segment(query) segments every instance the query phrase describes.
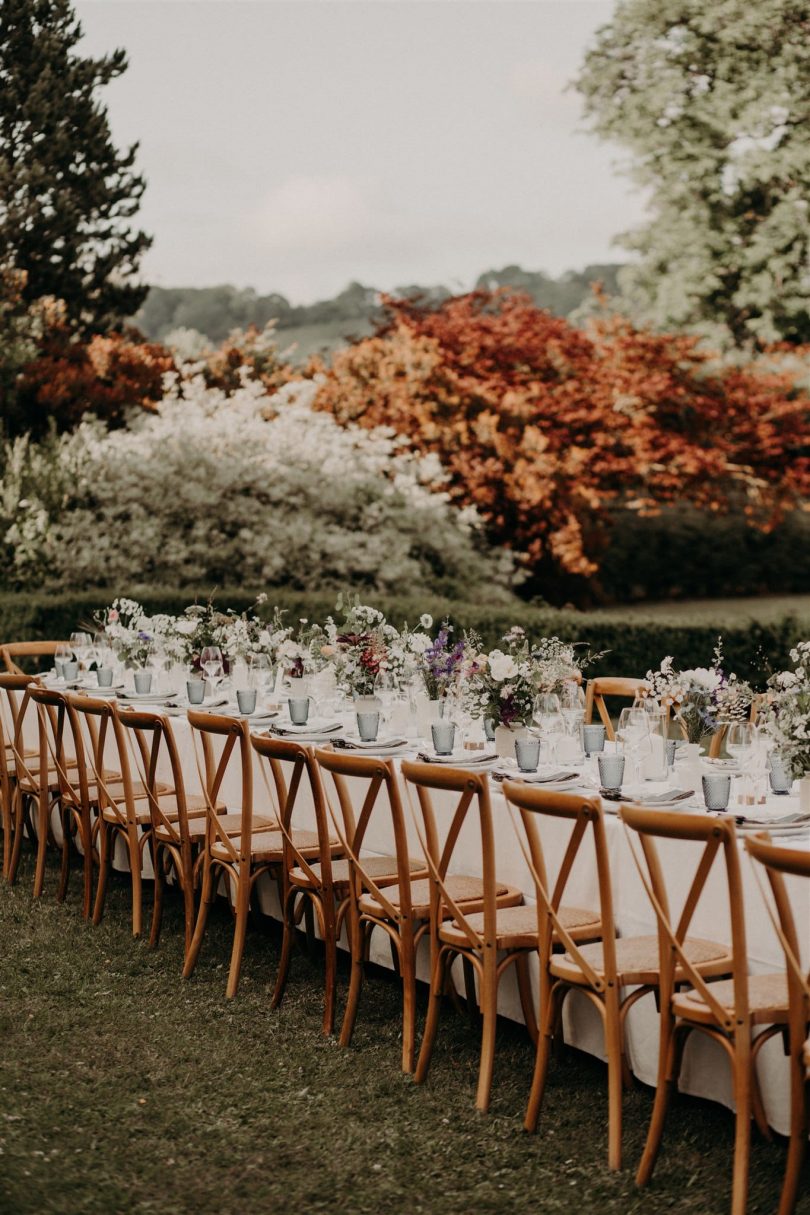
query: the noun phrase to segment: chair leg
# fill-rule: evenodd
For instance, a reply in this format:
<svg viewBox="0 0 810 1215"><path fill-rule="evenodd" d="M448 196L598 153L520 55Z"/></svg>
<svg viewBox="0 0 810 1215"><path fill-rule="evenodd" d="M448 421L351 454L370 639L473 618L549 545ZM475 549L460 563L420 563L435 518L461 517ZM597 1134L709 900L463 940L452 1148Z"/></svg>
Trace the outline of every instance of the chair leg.
<svg viewBox="0 0 810 1215"><path fill-rule="evenodd" d="M94 926L99 926L103 915L106 897L106 892L109 874L111 849L110 844L110 826L101 818L99 824L98 842L99 852L99 874L92 921Z"/></svg>
<svg viewBox="0 0 810 1215"><path fill-rule="evenodd" d="M143 923L143 896L142 857L137 834L128 833L127 838L131 878L132 910L132 934L134 938L138 938L142 935Z"/></svg>
<svg viewBox="0 0 810 1215"><path fill-rule="evenodd" d="M188 979L195 969L204 936L209 908L214 898L214 889L213 866L210 859L210 855L206 852L204 860L200 901L194 931L184 964L183 971L183 978Z"/></svg>
<svg viewBox="0 0 810 1215"><path fill-rule="evenodd" d="M24 832L25 810L25 796L17 786L14 795L16 811L12 816L13 820L13 841L8 878L9 884L13 885L16 881L20 858Z"/></svg>
<svg viewBox="0 0 810 1215"><path fill-rule="evenodd" d="M239 871L235 909L236 917L230 967L226 991L226 997L230 999L236 995L238 986L244 949L250 906L250 896L251 886L249 873L246 875Z"/></svg>
<svg viewBox="0 0 810 1215"><path fill-rule="evenodd" d="M325 990L324 1008L323 1019L323 1034L330 1035L334 1030L337 982L337 934L335 920L333 899L329 897L329 906L324 908Z"/></svg>
<svg viewBox="0 0 810 1215"><path fill-rule="evenodd" d="M671 1015L662 1013L660 1024L657 1080L652 1113L644 1149L636 1174L636 1186L643 1187L648 1183L652 1175L663 1135L666 1117L673 1089L677 1080L675 1069L675 1048L674 1023Z"/></svg>
<svg viewBox="0 0 810 1215"><path fill-rule="evenodd" d="M416 990L415 953L413 927L412 923L402 926L400 936L400 969L403 991L402 1065L402 1071L406 1074L411 1074L414 1069L416 1017Z"/></svg>
<svg viewBox="0 0 810 1215"><path fill-rule="evenodd" d="M550 1054L557 1018L557 1006L562 1004L563 989L549 990L549 979L541 971L540 986L540 1021L532 1082L523 1128L530 1132L535 1132L542 1104Z"/></svg>
<svg viewBox="0 0 810 1215"><path fill-rule="evenodd" d="M751 1099L751 1030L749 1025L743 1025L734 1036L734 1086L736 1110L735 1121L735 1141L731 1214L736 1215L745 1215L747 1202L750 1147Z"/></svg>
<svg viewBox="0 0 810 1215"><path fill-rule="evenodd" d="M444 990L444 977L448 954L434 950L431 968L430 994L426 1022L414 1077L415 1083L423 1083L427 1076L438 1025L439 1016Z"/></svg>
<svg viewBox="0 0 810 1215"><path fill-rule="evenodd" d="M349 910L349 923L351 966L350 983L339 1042L341 1046L349 1046L352 1037L358 1008L363 977L366 937L359 916L357 905L353 897Z"/></svg>
<svg viewBox="0 0 810 1215"><path fill-rule="evenodd" d="M195 922L195 899L194 870L193 863L189 862L182 878L182 890L184 906L184 962L187 957L190 949Z"/></svg>
<svg viewBox="0 0 810 1215"><path fill-rule="evenodd" d="M70 809L60 803L59 810L62 827L62 834L60 878L57 894L57 902L61 903L65 900L69 883L71 835L70 825L72 816Z"/></svg>
<svg viewBox="0 0 810 1215"><path fill-rule="evenodd" d="M39 898L43 894L48 837L48 820L51 808L46 792L38 801L37 828L37 842L36 861L33 894L33 898Z"/></svg>
<svg viewBox="0 0 810 1215"><path fill-rule="evenodd" d="M164 875L161 863L162 859L160 845L153 839L152 855L154 875L153 903L149 944L151 948L157 947L159 941L162 922L164 887Z"/></svg>
<svg viewBox="0 0 810 1215"><path fill-rule="evenodd" d="M480 1014L476 989L474 968L467 955L462 955L462 968L464 981L467 1010L470 1021L477 1027L480 1021Z"/></svg>
<svg viewBox="0 0 810 1215"><path fill-rule="evenodd" d="M808 1113L806 1083L801 1053L802 1048L800 1043L797 1050L792 1048L790 1057L791 1075L791 1102L790 1135L784 1179L781 1194L778 1215L792 1215L795 1205L802 1165L806 1149L808 1134Z"/></svg>
<svg viewBox="0 0 810 1215"><path fill-rule="evenodd" d="M92 906L92 889L94 860L92 832L89 816L84 812L79 821L79 832L81 837L83 850L83 877L82 916L86 920L90 917Z"/></svg>
<svg viewBox="0 0 810 1215"><path fill-rule="evenodd" d="M475 1107L482 1112L486 1112L489 1106L494 1065L497 1018L497 988L498 982L496 965L497 959L492 949L484 952L484 962L481 986L482 1032L480 1065Z"/></svg>
<svg viewBox="0 0 810 1215"><path fill-rule="evenodd" d="M293 912L295 896L295 890L288 890L283 907L283 934L281 952L274 989L271 1000L271 1008L275 1009L280 1005L285 991L295 933Z"/></svg>
<svg viewBox="0 0 810 1215"><path fill-rule="evenodd" d="M532 1043L536 1046L538 1038L538 1030L531 985L531 980L529 970L529 955L525 952L520 952L514 964L516 969L519 993L522 1011L527 1030Z"/></svg>
<svg viewBox="0 0 810 1215"><path fill-rule="evenodd" d="M605 1034L608 1071L608 1164L610 1170L616 1171L621 1168L622 1118L623 1077L622 1072L622 1049L623 1039L620 1013L619 992L614 988L610 988L606 994L605 1003Z"/></svg>

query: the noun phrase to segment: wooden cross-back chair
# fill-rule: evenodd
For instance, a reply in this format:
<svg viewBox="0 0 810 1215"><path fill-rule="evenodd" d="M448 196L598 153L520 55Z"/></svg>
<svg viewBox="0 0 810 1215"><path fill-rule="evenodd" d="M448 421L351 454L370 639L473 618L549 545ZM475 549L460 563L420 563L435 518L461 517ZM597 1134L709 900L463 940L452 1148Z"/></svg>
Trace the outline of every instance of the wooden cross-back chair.
<svg viewBox="0 0 810 1215"><path fill-rule="evenodd" d="M60 798L60 781L49 751L49 736L40 726L38 710L32 698L33 690L39 686L39 679L22 674L4 674L0 679L0 695L3 701L7 735L4 746L4 781L10 789L4 797L4 852L9 860L7 875L11 883L16 881L26 825L36 845L36 862L34 872L34 897L38 899L45 885L45 865L48 843L53 838L51 830L51 813Z"/></svg>
<svg viewBox="0 0 810 1215"><path fill-rule="evenodd" d="M519 808L529 847L529 857L541 918L541 984L541 1025L531 1091L524 1126L529 1130L535 1130L543 1101L551 1044L561 1029L563 1000L574 989L588 997L600 1014L604 1029L608 1071L608 1164L612 1170L621 1168L622 1134L622 1086L631 1080L624 1049L626 1018L631 1008L644 996L655 992L660 983L658 936L618 937L616 928L604 813L599 798L532 789L518 782L503 782L506 799ZM599 894L598 917L601 923L601 940L584 944L566 923L564 896L578 857L587 840L591 844ZM727 946L692 937L686 938L683 947L694 964L710 974L727 974L731 963ZM544 820L569 824L565 853L552 887L547 880L542 837ZM555 935L564 948L562 954L550 951ZM574 925L580 912L573 908Z"/></svg>
<svg viewBox="0 0 810 1215"><path fill-rule="evenodd" d="M731 1064L736 1111L731 1215L744 1215L747 1201L751 1119L753 1115L764 1134L770 1136L756 1080L756 1059L764 1044L788 1023L788 993L785 973L749 976L739 852L733 819L625 806L620 812L640 874L657 919L660 967L660 1040L658 1078L652 1116L644 1151L636 1176L637 1185L644 1186L651 1177L662 1138L666 1113L672 1090L676 1086L685 1040L691 1032L700 1031L722 1046ZM726 978L712 983L706 970L697 967L687 948L687 932L714 863L719 858L724 867L732 936ZM701 846L693 880L677 922L671 913L665 866L661 862L656 841L690 841ZM644 859L639 858L633 839L639 839ZM754 1027L768 1026L754 1038ZM678 866L679 885L682 878L682 865Z"/></svg>
<svg viewBox="0 0 810 1215"><path fill-rule="evenodd" d="M311 747L263 734L251 738L253 749L269 766L275 790L274 808L281 835L278 881L283 925L282 949L271 1005L275 1009L282 1001L287 982L296 927L308 910L315 915L325 954L325 986L323 1033L330 1034L334 1029L337 977L337 944L348 906L349 862L339 859L343 849L330 827L319 768ZM299 827L301 792L309 793L308 818L314 817L315 830Z"/></svg>
<svg viewBox="0 0 810 1215"><path fill-rule="evenodd" d="M137 788L145 791L145 799L138 796L138 806L132 809L142 817L148 812L151 829L151 850L154 875L154 895L149 944L154 947L158 945L162 924L165 879L172 872L182 895L184 914L184 964L188 957L196 919L195 892L199 885L203 842L205 837L207 801L204 795L188 793L175 737L169 718L163 715L118 707L115 716L116 727L131 743L128 749L140 779ZM171 779L170 792L158 775L161 768L167 769ZM125 788L125 799L135 800L136 788Z"/></svg>
<svg viewBox="0 0 810 1215"><path fill-rule="evenodd" d="M584 716L584 721L587 725L593 721L594 710L596 710L602 723L605 727L606 737L609 741L615 741L615 732L604 697L619 698L633 702L648 685L644 679L632 677L597 677L587 680Z"/></svg>
<svg viewBox="0 0 810 1215"><path fill-rule="evenodd" d="M261 875L276 870L284 853L277 822L271 816L255 814L253 802L253 757L248 726L244 720L217 714L189 710L188 715L206 808L206 829L203 847L202 879L199 909L183 972L185 978L190 977L196 966L204 935L209 909L215 899L220 877L226 880L234 911L234 935L226 991L227 998L233 998L237 991L246 937L251 897L256 882ZM232 761L240 766L241 807L226 810L220 799L223 780ZM218 759L214 754L213 739L219 740L221 749ZM204 763L200 766L197 748L198 741L202 748Z"/></svg>
<svg viewBox="0 0 810 1215"><path fill-rule="evenodd" d="M47 657L52 658L58 646L70 644L69 642L51 641L28 641L26 642L6 643L0 647L0 657L6 671L13 674L22 674L26 673L23 669L15 660L19 658L24 659L37 659Z"/></svg>
<svg viewBox="0 0 810 1215"><path fill-rule="evenodd" d="M68 700L75 736L83 738L85 761L89 767L88 792L97 815L95 825L99 871L92 918L93 925L98 925L103 917L110 870L114 856L116 841L121 840L126 850L132 887L132 934L141 936L143 912L143 879L144 851L150 841L151 823L144 784L133 780L127 743L116 724L116 708L111 700L71 694ZM116 768L107 767L111 752Z"/></svg>
<svg viewBox="0 0 810 1215"><path fill-rule="evenodd" d="M403 993L402 1071L412 1073L415 1053L416 1001L416 949L427 928L429 895L426 886L427 869L423 859L411 857L402 803L393 760L318 748L314 755L321 769L329 773L338 798L339 812L326 799L346 861L345 897L349 900L346 911L351 959L350 984L339 1041L343 1047L351 1043L362 987L364 964L368 956L371 935L376 927L388 935L393 959L402 981ZM389 852L370 854L368 839L375 837L375 843L384 840Z"/></svg>
<svg viewBox="0 0 810 1215"><path fill-rule="evenodd" d="M58 811L61 828L61 871L57 897L60 902L67 896L73 840L77 835L81 843L83 880L82 915L87 919L91 913L94 860L95 818L98 807L97 787L87 757L80 721L68 697L61 692L33 684L30 689L31 700L37 706L39 747L40 825L37 832L37 876L41 881L44 876L46 846L54 809ZM114 781L119 774L105 771L105 780ZM42 780L41 774L48 771L47 783Z"/></svg>
<svg viewBox="0 0 810 1215"><path fill-rule="evenodd" d="M3 834L3 875L11 882L15 881L22 838L24 813L30 800L36 796L36 792L25 794L20 784L28 775L28 785L36 785L34 770L38 770L39 749L30 745L36 732L35 722L28 715L31 704L28 688L35 683L35 677L19 674L0 674L0 811ZM29 736L26 740L26 718L29 724Z"/></svg>
<svg viewBox="0 0 810 1215"><path fill-rule="evenodd" d="M788 992L788 1042L791 1098L790 1135L785 1173L778 1215L791 1215L795 1207L802 1166L810 1130L810 993L810 971L802 960L802 945L797 928L797 922L806 928L810 920L810 852L773 843L766 833L746 838L746 848L755 862L764 867L769 882L775 909L774 923L785 954ZM786 875L803 881L794 911L785 881Z"/></svg>
<svg viewBox="0 0 810 1215"><path fill-rule="evenodd" d="M536 1039L537 1031L528 960L537 950L537 921L534 909L525 905L522 892L498 880L496 868L496 826L494 822L487 774L429 764L403 761L402 773L407 785L416 789L420 815L414 814L428 863L431 960L430 996L427 1019L415 1076L417 1083L426 1080L435 1041L446 976L455 958L461 958L467 974L477 975L479 991L478 1000L482 1016L482 1034L476 1106L480 1111L488 1110L494 1065L498 986L505 972L514 965L524 1019L531 1038ZM459 878L453 874L456 848L468 821L480 848L481 878ZM433 793L455 794L454 808L434 806ZM475 994L468 986L468 999ZM476 884L466 890L468 881Z"/></svg>

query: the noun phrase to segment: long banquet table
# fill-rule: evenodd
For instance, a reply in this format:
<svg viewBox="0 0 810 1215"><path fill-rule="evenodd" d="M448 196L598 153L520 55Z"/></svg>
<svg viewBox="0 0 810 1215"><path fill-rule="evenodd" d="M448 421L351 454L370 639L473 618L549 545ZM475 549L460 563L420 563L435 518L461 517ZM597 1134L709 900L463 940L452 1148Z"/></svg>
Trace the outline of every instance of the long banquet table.
<svg viewBox="0 0 810 1215"><path fill-rule="evenodd" d="M614 803L604 802L617 931L623 936L656 933L655 917L643 887ZM722 1048L702 1034L692 1034L686 1049L680 1078L680 1091L721 1102L733 1109L730 1066ZM784 970L783 955L748 856L743 852L741 861L750 973ZM626 1030L627 1059L634 1075L648 1085L656 1083L658 1020L653 995L641 999L629 1013ZM779 1034L760 1051L758 1074L769 1125L782 1134L789 1132L788 1068ZM492 782L493 807L499 827L496 842L496 870L499 878L522 889L527 901L534 904L533 885L503 793ZM724 867L718 857L695 915L689 934L730 943L730 925ZM600 1017L589 1001L573 991L566 1001L564 1020L565 1042L605 1059ZM675 908L686 893L698 862L700 845L678 841L660 841L661 855ZM594 857L589 847L582 847L567 887L566 902L596 909L599 904ZM468 816L456 847L452 871L480 875L481 852L477 818ZM188 720L179 715L173 723L188 792L199 789L199 768ZM805 964L810 956L810 889L798 880L789 880ZM568 839L566 824L545 819L541 833L550 874L556 871ZM513 967L509 969L500 990L499 1011L513 1020L522 1020ZM390 853L394 844L383 815L374 815L365 841L370 852ZM238 808L241 796L239 765L230 763L220 795L230 808ZM258 884L259 905L266 914L280 917L275 885L267 878ZM265 781L257 765L254 775L254 805L257 812L273 812ZM372 938L371 960L390 967L392 957L383 933ZM455 802L452 794L434 794L437 815L449 821ZM311 806L302 795L295 825L313 826ZM419 977L428 980L428 942L421 943L417 966ZM412 854L419 855L422 849L405 801ZM803 848L810 847L807 835L784 841ZM123 850L118 851L115 865L127 866ZM780 798L779 809L798 799ZM168 768L158 775L170 779Z"/></svg>

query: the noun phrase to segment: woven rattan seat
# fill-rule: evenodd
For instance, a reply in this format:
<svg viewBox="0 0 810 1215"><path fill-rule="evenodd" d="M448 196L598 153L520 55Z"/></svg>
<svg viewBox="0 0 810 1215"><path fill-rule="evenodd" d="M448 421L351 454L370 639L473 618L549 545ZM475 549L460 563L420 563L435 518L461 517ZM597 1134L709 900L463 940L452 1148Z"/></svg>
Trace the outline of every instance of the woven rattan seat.
<svg viewBox="0 0 810 1215"><path fill-rule="evenodd" d="M445 887L449 895L467 911L475 913L477 907L483 907L483 879L474 876L452 875L445 880ZM426 878L411 883L412 916L416 919L428 919L430 912L431 882ZM524 902L522 892L503 883L497 883L496 894L499 904L514 905ZM377 914L381 914L381 908L371 896L364 896L360 901L361 910ZM400 896L398 887L394 886L386 890L386 896L396 908L400 903ZM537 923L535 914L534 926L536 934Z"/></svg>
<svg viewBox="0 0 810 1215"><path fill-rule="evenodd" d="M538 939L538 923L536 907L528 905L516 906L499 906L497 913L497 940L499 949L530 948ZM568 930L587 929L595 934L600 931L600 920L597 912L585 909L563 907L559 917ZM450 944L462 944L463 932L451 921L446 921L439 929L440 939ZM474 931L483 932L483 912L469 914L467 919Z"/></svg>
<svg viewBox="0 0 810 1215"><path fill-rule="evenodd" d="M616 939L615 946L617 975L622 986L637 983L656 983L659 971L659 943L656 935ZM694 964L702 964L730 959L728 946L697 938L687 938L684 944L685 953ZM553 956L550 965L551 973L570 982L577 982L577 976L582 974L580 967L569 955ZM601 941L579 947L584 960L598 973L604 973L603 948Z"/></svg>
<svg viewBox="0 0 810 1215"><path fill-rule="evenodd" d="M364 870L379 883L389 881L397 882L397 859L390 855L363 857ZM333 861L331 865L332 883L334 887L348 885L350 875L350 862L346 858ZM313 885L313 879L299 866L290 871L290 881L302 887ZM424 862L414 858L407 858L413 875L426 873ZM316 879L320 879L322 872L321 864L314 864L310 867Z"/></svg>
<svg viewBox="0 0 810 1215"><path fill-rule="evenodd" d="M748 1004L750 1013L756 1020L770 1020L783 1017L788 998L786 973L751 975L748 981ZM697 1020L704 1019L710 1022L714 1016L699 992L688 990L674 995L673 1000L673 1011L678 1015ZM717 1001L732 1014L734 1009L734 984L732 979L709 983L710 991Z"/></svg>

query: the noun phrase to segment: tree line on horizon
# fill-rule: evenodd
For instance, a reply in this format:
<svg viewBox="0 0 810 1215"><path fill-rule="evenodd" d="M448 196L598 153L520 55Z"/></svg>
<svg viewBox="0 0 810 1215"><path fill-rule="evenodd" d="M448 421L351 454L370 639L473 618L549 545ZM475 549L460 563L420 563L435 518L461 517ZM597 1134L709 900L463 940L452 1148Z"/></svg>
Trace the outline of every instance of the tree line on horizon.
<svg viewBox="0 0 810 1215"><path fill-rule="evenodd" d="M336 325L349 331L355 324L360 337L384 316L379 290L354 281L332 298L296 306L280 293L260 294L252 288L239 288L226 284L207 287L171 287L153 286L132 322L150 341L162 341L178 330L190 328L217 344L225 340L232 331L253 326L261 330L273 319L279 332L306 326ZM556 278L541 271L526 270L514 264L480 274L474 289L493 291L506 286L529 295L537 306L561 317L570 317L585 304L597 282L608 297L618 293L619 263L590 264L580 271L568 270ZM399 286L387 294L400 299L417 299L436 306L457 293L443 285L429 286L412 284Z"/></svg>

